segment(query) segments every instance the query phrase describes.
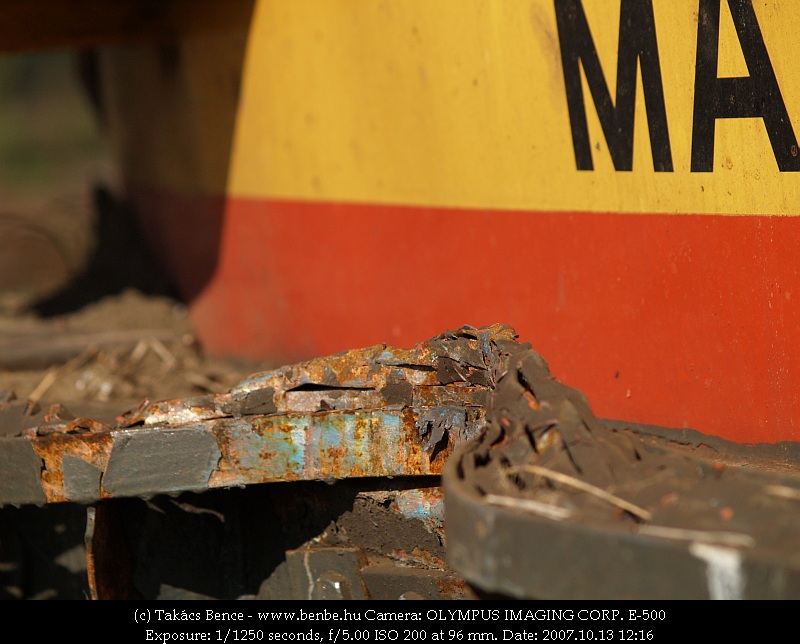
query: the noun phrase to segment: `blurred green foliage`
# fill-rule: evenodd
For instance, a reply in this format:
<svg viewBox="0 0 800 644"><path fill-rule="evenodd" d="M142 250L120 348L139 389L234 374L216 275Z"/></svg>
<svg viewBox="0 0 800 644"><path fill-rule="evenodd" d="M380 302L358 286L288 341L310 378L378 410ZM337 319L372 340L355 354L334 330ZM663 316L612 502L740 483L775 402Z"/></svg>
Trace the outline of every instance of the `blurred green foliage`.
<svg viewBox="0 0 800 644"><path fill-rule="evenodd" d="M66 182L73 181L82 173L103 160L107 154L104 138L87 94L79 79L76 56L74 51L49 51L29 54L0 55L0 196L20 198L32 193L55 189Z"/></svg>

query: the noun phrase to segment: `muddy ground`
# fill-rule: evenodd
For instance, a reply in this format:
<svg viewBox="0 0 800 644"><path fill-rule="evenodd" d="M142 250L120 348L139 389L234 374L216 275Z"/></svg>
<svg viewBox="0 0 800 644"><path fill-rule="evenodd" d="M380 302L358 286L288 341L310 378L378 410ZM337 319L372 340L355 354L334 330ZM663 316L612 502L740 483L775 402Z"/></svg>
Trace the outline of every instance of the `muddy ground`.
<svg viewBox="0 0 800 644"><path fill-rule="evenodd" d="M76 310L46 318L31 312L0 317L0 389L5 400L12 398L45 406L51 403L61 403L67 408L89 402L122 412L146 398L153 400L184 397L200 393L217 393L225 391L257 369L259 364L214 358L206 355L194 336L185 305L170 296L148 294L132 288L116 294L107 295Z"/></svg>
<svg viewBox="0 0 800 644"><path fill-rule="evenodd" d="M224 391L255 371L278 366L265 362L250 362L208 356L196 340L185 304L175 295L128 215L108 203L101 203L84 267L70 276L54 258L56 246L24 222L7 223L5 227L29 241L26 246L7 250L5 261L29 262L33 254L39 265L50 264L50 275L45 269L30 282L22 274L14 281L7 275L6 291L0 291L0 389L5 400L13 398L43 405L54 401L66 405L93 402L121 412L145 398L157 400ZM109 202L112 198L105 190L99 190L95 200Z"/></svg>

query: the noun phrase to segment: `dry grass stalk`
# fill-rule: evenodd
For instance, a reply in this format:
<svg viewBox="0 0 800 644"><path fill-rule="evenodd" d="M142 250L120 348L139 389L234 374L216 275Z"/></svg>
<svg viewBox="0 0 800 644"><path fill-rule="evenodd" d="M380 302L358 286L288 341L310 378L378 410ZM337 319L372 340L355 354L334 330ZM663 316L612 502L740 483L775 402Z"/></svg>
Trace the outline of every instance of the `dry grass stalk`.
<svg viewBox="0 0 800 644"><path fill-rule="evenodd" d="M648 522L652 520L652 513L602 489L574 477L539 466L533 465L521 465L510 470L511 474L520 471L526 471L592 495L631 514L644 521Z"/></svg>

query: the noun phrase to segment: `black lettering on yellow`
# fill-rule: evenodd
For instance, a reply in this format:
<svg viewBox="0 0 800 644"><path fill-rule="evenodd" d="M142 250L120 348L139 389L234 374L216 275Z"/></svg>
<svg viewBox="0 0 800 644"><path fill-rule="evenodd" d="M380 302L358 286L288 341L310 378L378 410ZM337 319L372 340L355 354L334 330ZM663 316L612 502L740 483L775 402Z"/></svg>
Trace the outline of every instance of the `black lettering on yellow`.
<svg viewBox="0 0 800 644"><path fill-rule="evenodd" d="M578 170L593 170L593 164L580 71L582 65L615 169L619 171L630 171L632 167L637 65L640 65L654 170L671 172L673 168L652 4L652 0L621 0L617 71L616 101L612 102L611 97L582 5L580 0L554 0L573 143Z"/></svg>
<svg viewBox="0 0 800 644"><path fill-rule="evenodd" d="M762 35L752 4L752 0L727 0L750 76L718 79L719 20L721 0L701 0L699 6L691 164L691 172L709 172L713 170L716 119L757 117L763 119L780 172L800 171L797 142Z"/></svg>

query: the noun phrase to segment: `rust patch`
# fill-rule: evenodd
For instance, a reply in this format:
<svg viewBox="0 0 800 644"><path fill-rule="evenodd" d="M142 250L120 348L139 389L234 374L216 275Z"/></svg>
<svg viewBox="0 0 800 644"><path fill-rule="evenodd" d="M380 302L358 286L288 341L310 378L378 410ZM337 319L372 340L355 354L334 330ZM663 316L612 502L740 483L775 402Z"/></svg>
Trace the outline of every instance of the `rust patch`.
<svg viewBox="0 0 800 644"><path fill-rule="evenodd" d="M62 434L52 434L32 440L33 448L42 459L43 467L41 475L42 487L48 503L69 501L64 490L63 460L65 456L71 456L87 463L102 472L107 467L112 445L110 433L101 433L76 435Z"/></svg>

